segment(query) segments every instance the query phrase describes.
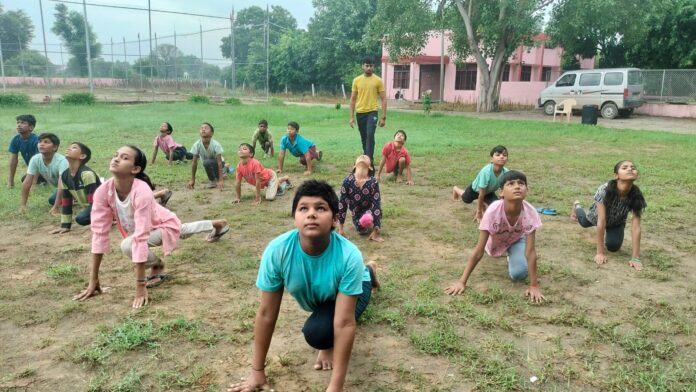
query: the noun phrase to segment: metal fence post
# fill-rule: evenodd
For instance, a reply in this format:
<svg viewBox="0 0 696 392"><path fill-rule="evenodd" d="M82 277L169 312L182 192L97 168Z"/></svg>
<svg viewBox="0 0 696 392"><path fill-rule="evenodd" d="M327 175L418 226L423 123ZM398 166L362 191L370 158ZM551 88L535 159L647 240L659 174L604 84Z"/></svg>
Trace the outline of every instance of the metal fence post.
<svg viewBox="0 0 696 392"><path fill-rule="evenodd" d="M178 57L177 50L178 52L177 43L177 39L176 30L174 30L174 48L175 46L174 55L174 67L175 87L175 91L179 92L178 91L178 74L177 65Z"/></svg>
<svg viewBox="0 0 696 392"><path fill-rule="evenodd" d="M125 83L126 89L128 86L128 72L130 65L130 63L128 62L126 50L126 44L125 37L123 37L123 48L124 62L126 63L125 72Z"/></svg>
<svg viewBox="0 0 696 392"><path fill-rule="evenodd" d="M0 38L0 70L2 78L3 88L3 93L6 92L6 82L4 68L4 61L2 53L2 42Z"/></svg>
<svg viewBox="0 0 696 392"><path fill-rule="evenodd" d="M665 76L666 70L663 70L662 77L661 85L660 98L661 102L663 99L663 94L664 88Z"/></svg>
<svg viewBox="0 0 696 392"><path fill-rule="evenodd" d="M140 35L139 33L137 34L138 40L138 57L139 55L138 61L139 65L140 83L140 88L142 91L143 87L143 78L142 67L142 63L141 44Z"/></svg>
<svg viewBox="0 0 696 392"><path fill-rule="evenodd" d="M44 53L46 61L46 67L45 76L47 83L48 93L49 99L52 98L52 91L50 71L49 61L47 53L47 44L46 40L44 20L42 6L42 2L43 1L39 0L40 11L41 17L41 22L43 39Z"/></svg>
<svg viewBox="0 0 696 392"><path fill-rule="evenodd" d="M86 8L86 4L85 0L83 0L83 4L84 24L86 45L87 59L88 74L89 78L90 94L94 93L93 79L92 77L91 58L90 47L89 32L87 14Z"/></svg>

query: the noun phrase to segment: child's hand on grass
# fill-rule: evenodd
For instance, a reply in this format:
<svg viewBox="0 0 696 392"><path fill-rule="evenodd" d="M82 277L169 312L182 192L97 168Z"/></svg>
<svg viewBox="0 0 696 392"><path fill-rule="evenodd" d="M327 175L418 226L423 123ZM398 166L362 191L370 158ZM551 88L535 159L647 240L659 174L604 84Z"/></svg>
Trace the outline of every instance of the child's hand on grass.
<svg viewBox="0 0 696 392"><path fill-rule="evenodd" d="M643 266L641 262L636 260L630 260L629 259L628 264L637 271L641 271L643 270Z"/></svg>
<svg viewBox="0 0 696 392"><path fill-rule="evenodd" d="M59 216L60 214L60 212L58 208L54 206L54 207L51 208L50 211L49 211L52 216Z"/></svg>
<svg viewBox="0 0 696 392"><path fill-rule="evenodd" d="M239 198L237 198L233 200L232 201L233 204L238 204L240 203L240 199Z"/></svg>
<svg viewBox="0 0 696 392"><path fill-rule="evenodd" d="M413 180L409 180L405 183L408 185L414 185L414 181Z"/></svg>
<svg viewBox="0 0 696 392"><path fill-rule="evenodd" d="M457 281L449 286L445 289L445 293L452 296L462 294L466 288L465 284L460 281Z"/></svg>
<svg viewBox="0 0 696 392"><path fill-rule="evenodd" d="M530 285L526 291L525 296L529 297L532 302L535 303L541 303L545 298L541 293L538 287L539 286L534 286Z"/></svg>
<svg viewBox="0 0 696 392"><path fill-rule="evenodd" d="M474 216L473 220L479 223L480 223L483 216L483 211L479 210L477 210Z"/></svg>
<svg viewBox="0 0 696 392"><path fill-rule="evenodd" d="M308 176L310 176L312 173L313 172L308 170L304 172L303 175Z"/></svg>
<svg viewBox="0 0 696 392"><path fill-rule="evenodd" d="M257 196L254 201L254 205L260 205L261 203L261 198Z"/></svg>
<svg viewBox="0 0 696 392"><path fill-rule="evenodd" d="M133 302L132 307L137 309L148 304L149 300L148 292L145 284L141 284L139 283L136 288L136 295Z"/></svg>
<svg viewBox="0 0 696 392"><path fill-rule="evenodd" d="M267 383L265 373L263 370L258 371L252 370L250 375L246 379L242 379L242 382L231 384L227 390L229 392L255 392L258 390L264 391L271 390L270 385Z"/></svg>
<svg viewBox="0 0 696 392"><path fill-rule="evenodd" d="M102 289L101 289L98 281L94 283L95 284L90 283L87 288L78 294L73 297L73 300L83 301L89 298L102 293Z"/></svg>
<svg viewBox="0 0 696 392"><path fill-rule="evenodd" d="M220 191L222 191L224 187L224 181L221 179L219 179L217 185L219 186L217 186Z"/></svg>
<svg viewBox="0 0 696 392"><path fill-rule="evenodd" d="M607 259L606 255L602 253L597 253L594 258L594 261L599 265L607 263L608 260Z"/></svg>
<svg viewBox="0 0 696 392"><path fill-rule="evenodd" d="M187 188L192 190L195 189L195 182L196 181L192 180L187 184Z"/></svg>

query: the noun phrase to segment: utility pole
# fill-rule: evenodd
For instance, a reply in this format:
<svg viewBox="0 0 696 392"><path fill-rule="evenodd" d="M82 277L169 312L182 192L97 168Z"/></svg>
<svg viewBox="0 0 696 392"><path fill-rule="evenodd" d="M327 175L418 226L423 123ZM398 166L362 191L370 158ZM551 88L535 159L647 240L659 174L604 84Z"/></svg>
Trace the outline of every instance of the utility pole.
<svg viewBox="0 0 696 392"><path fill-rule="evenodd" d="M231 65L231 92L233 96L235 94L236 82L236 75L235 52L235 31L234 33L235 15L234 9L233 7L230 16L231 28L230 43Z"/></svg>
<svg viewBox="0 0 696 392"><path fill-rule="evenodd" d="M4 69L4 61L2 53L2 42L0 38L0 72L2 77L3 83L3 93L6 92L6 83Z"/></svg>
<svg viewBox="0 0 696 392"><path fill-rule="evenodd" d="M93 79L92 76L91 59L90 46L89 33L85 0L83 0L84 27L85 31L85 35L87 54L87 61L89 81L90 90L90 94L94 93Z"/></svg>
<svg viewBox="0 0 696 392"><path fill-rule="evenodd" d="M47 82L48 90L48 94L49 98L52 98L52 91L50 71L49 61L47 53L47 44L46 40L44 20L42 6L42 0L39 0L41 18L41 22L43 39L44 53L46 60L46 74L45 72Z"/></svg>
<svg viewBox="0 0 696 392"><path fill-rule="evenodd" d="M270 42L269 38L270 32L270 20L269 7L267 3L266 12L266 68L266 101L269 102L269 44Z"/></svg>
<svg viewBox="0 0 696 392"><path fill-rule="evenodd" d="M153 60L152 39L151 16L151 4L150 0L148 0L148 17L149 39L149 50L150 48L149 56L150 80L152 95L152 99L154 103L155 100L155 94L153 76Z"/></svg>
<svg viewBox="0 0 696 392"><path fill-rule="evenodd" d="M123 38L123 48L124 60L126 64L125 71L125 82L126 88L128 85L128 70L130 65L127 58L125 36L121 38Z"/></svg>

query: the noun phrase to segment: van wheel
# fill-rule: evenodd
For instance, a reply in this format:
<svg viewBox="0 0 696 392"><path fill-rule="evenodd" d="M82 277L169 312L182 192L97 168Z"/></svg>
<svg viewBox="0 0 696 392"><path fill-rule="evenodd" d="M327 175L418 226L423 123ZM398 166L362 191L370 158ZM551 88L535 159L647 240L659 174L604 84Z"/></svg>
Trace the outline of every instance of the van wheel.
<svg viewBox="0 0 696 392"><path fill-rule="evenodd" d="M553 115L555 110L555 106L556 104L555 102L551 100L552 101L547 101L544 105L544 113L547 115Z"/></svg>
<svg viewBox="0 0 696 392"><path fill-rule="evenodd" d="M616 118L619 113L618 109L615 103L609 102L604 105L601 110L601 114L603 118L608 119L612 119Z"/></svg>

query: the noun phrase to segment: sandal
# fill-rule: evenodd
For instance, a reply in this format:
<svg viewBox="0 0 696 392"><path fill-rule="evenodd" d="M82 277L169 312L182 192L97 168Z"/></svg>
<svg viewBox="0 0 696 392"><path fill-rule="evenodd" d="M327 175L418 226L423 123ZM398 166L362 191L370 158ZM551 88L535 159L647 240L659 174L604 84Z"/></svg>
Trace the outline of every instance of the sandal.
<svg viewBox="0 0 696 392"><path fill-rule="evenodd" d="M208 242L214 242L218 241L221 237L228 233L230 229L229 225L225 225L223 228L216 232L209 235L207 239Z"/></svg>
<svg viewBox="0 0 696 392"><path fill-rule="evenodd" d="M173 193L172 191L168 190L162 198L162 200L160 204L163 206L166 206L171 197L172 197Z"/></svg>
<svg viewBox="0 0 696 392"><path fill-rule="evenodd" d="M557 211L553 208L549 208L544 207L540 208L537 208L537 212L542 214L545 215L555 216L558 215Z"/></svg>
<svg viewBox="0 0 696 392"><path fill-rule="evenodd" d="M152 288L156 287L160 285L166 281L169 280L169 276L165 274L156 274L154 275L149 276L145 279L147 280L146 287L147 288Z"/></svg>

